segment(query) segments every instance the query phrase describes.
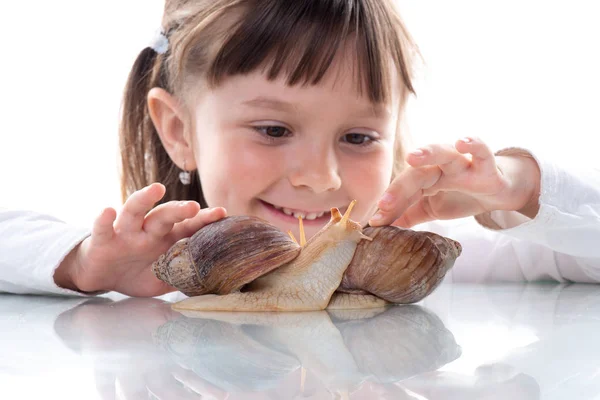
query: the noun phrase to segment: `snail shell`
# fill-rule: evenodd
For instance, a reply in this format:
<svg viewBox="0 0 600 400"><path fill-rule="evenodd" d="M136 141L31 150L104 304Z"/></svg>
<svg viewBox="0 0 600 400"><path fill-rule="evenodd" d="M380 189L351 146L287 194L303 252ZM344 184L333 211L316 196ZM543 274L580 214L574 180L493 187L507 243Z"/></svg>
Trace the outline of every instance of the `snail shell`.
<svg viewBox="0 0 600 400"><path fill-rule="evenodd" d="M176 288L188 296L197 296L205 294L216 294L223 295L237 291L247 284L296 258L301 251L301 247L287 235L271 224L257 217L241 216L229 216L205 226L196 232L192 237L181 240L174 245L153 264L152 270L158 278Z"/></svg>
<svg viewBox="0 0 600 400"><path fill-rule="evenodd" d="M368 236L373 237L373 241L361 241L358 245L352 261L346 270L339 288L339 292L362 294L369 293L392 303L416 303L431 293L437 287L462 251L461 243L431 232L423 232L392 226L382 226L380 227L367 227L362 231Z"/></svg>

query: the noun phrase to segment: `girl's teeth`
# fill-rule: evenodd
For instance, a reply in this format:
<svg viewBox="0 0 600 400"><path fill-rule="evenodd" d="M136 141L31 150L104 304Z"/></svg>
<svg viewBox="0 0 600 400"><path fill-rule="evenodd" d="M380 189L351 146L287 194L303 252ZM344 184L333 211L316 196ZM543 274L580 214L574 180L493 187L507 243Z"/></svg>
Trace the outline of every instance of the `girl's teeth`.
<svg viewBox="0 0 600 400"><path fill-rule="evenodd" d="M296 218L300 217L300 216L304 219L309 220L313 220L321 217L326 213L325 211L318 213L311 213L305 214L301 212L296 212L286 208L274 205L273 206L274 208L283 212L284 213L289 216L293 216Z"/></svg>
<svg viewBox="0 0 600 400"><path fill-rule="evenodd" d="M317 214L315 213L310 213L305 216L305 219L309 220L313 220L317 218Z"/></svg>
<svg viewBox="0 0 600 400"><path fill-rule="evenodd" d="M293 214L295 218L303 217L302 218L302 219L306 219L306 215L304 213L300 212L294 212Z"/></svg>

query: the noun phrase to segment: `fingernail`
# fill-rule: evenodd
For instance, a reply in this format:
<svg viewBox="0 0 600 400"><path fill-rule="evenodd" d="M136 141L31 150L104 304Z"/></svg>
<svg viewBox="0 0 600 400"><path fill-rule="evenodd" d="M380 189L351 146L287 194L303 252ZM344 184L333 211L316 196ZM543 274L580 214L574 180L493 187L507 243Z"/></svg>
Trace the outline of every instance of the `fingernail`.
<svg viewBox="0 0 600 400"><path fill-rule="evenodd" d="M379 221L383 219L383 215L379 212L375 214L370 220L371 221Z"/></svg>
<svg viewBox="0 0 600 400"><path fill-rule="evenodd" d="M413 151L409 154L411 154L418 157L422 156L426 153L421 149L418 149Z"/></svg>
<svg viewBox="0 0 600 400"><path fill-rule="evenodd" d="M394 197L391 193L387 192L386 191L379 201L379 204L386 204L386 205L390 204L394 201Z"/></svg>
<svg viewBox="0 0 600 400"><path fill-rule="evenodd" d="M472 141L472 139L468 137L463 137L465 138L461 138L460 141L466 143L471 143Z"/></svg>

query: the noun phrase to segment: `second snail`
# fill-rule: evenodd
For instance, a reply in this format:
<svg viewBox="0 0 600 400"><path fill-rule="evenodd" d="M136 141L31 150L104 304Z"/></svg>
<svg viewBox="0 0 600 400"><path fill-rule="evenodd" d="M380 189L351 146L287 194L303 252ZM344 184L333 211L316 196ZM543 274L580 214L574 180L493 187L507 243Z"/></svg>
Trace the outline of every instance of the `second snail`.
<svg viewBox="0 0 600 400"><path fill-rule="evenodd" d="M332 208L330 221L306 242L300 216L300 244L290 232L286 234L268 222L257 217L231 216L204 226L192 236L178 241L152 265L152 270L158 278L190 297L173 305L176 311L311 311L329 309L352 309L381 307L391 304L405 304L418 302L433 292L463 250L459 242L434 233L389 226L363 228L349 217L356 201L352 201L343 217L337 208Z"/></svg>

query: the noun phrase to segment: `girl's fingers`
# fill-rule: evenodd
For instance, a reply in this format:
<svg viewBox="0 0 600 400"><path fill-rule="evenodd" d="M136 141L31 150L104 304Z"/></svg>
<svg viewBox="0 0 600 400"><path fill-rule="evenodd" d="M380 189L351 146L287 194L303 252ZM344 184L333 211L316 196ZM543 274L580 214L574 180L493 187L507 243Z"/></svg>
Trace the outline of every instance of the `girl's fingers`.
<svg viewBox="0 0 600 400"><path fill-rule="evenodd" d="M478 138L467 137L459 140L455 143L456 150L460 153L467 154L467 153L472 155L472 161L474 169L479 173L485 175L494 174L498 173L495 157L493 152L483 141Z"/></svg>
<svg viewBox="0 0 600 400"><path fill-rule="evenodd" d="M157 237L161 238L170 232L175 224L195 216L200 210L200 205L194 201L172 201L161 205L160 205L153 209L147 214L144 222L142 228L145 232Z"/></svg>
<svg viewBox="0 0 600 400"><path fill-rule="evenodd" d="M135 192L127 199L116 221L116 228L121 231L130 232L140 231L144 223L145 216L164 195L166 190L162 184L158 183L153 183L145 188Z"/></svg>
<svg viewBox="0 0 600 400"><path fill-rule="evenodd" d="M394 221L391 225L398 226L404 228L410 228L423 223L435 220L437 219L429 201L430 197L424 196L408 208L399 218Z"/></svg>
<svg viewBox="0 0 600 400"><path fill-rule="evenodd" d="M443 144L432 144L409 153L407 157L407 162L413 167L420 167L428 165L436 165L447 175L452 175L457 174L469 168L471 162L465 155L458 152L455 146Z"/></svg>
<svg viewBox="0 0 600 400"><path fill-rule="evenodd" d="M174 242L183 238L192 236L197 231L207 224L217 221L227 216L227 212L225 208L221 207L217 207L213 208L200 210L194 217L178 223L176 223L171 232L171 238Z"/></svg>
<svg viewBox="0 0 600 400"><path fill-rule="evenodd" d="M438 219L438 215L457 217L465 214L466 205L451 199L457 198L456 193L487 193L494 190L499 173L494 154L484 142L476 138L466 138L458 141L454 146L438 144L429 145L409 154L406 159L410 166L394 180L378 204L379 212L369 221L370 225L375 226L391 224L407 227ZM437 210L431 208L431 196L435 196L436 203L443 207ZM448 191L456 192L454 196L450 195ZM469 197L459 196L463 201Z"/></svg>
<svg viewBox="0 0 600 400"><path fill-rule="evenodd" d="M437 183L443 173L438 166L426 166L419 168L409 168L402 172L391 184L382 197L378 204L379 212L369 222L370 225L375 226L388 224L395 220L408 208L422 197L425 190L430 188Z"/></svg>
<svg viewBox="0 0 600 400"><path fill-rule="evenodd" d="M114 229L113 224L115 220L117 215L116 211L112 208L105 208L102 212L95 220L92 228L92 235L93 239L96 243L101 244L109 241L113 238L114 234Z"/></svg>

